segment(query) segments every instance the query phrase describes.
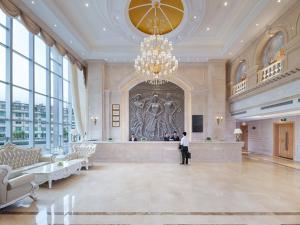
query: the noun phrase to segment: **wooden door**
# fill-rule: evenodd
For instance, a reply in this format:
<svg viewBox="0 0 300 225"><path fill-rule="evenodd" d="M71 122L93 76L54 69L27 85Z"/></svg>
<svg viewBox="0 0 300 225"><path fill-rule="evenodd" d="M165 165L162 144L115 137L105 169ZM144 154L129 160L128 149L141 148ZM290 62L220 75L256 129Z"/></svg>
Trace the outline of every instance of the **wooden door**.
<svg viewBox="0 0 300 225"><path fill-rule="evenodd" d="M278 124L278 128L277 129L278 135L274 135L277 136L278 150L278 156L286 158L293 159L294 145L294 124L292 123L285 123L281 124Z"/></svg>
<svg viewBox="0 0 300 225"><path fill-rule="evenodd" d="M241 139L244 143L244 147L243 145L242 150L244 152L248 152L248 125L241 125L240 128L242 130L242 134Z"/></svg>

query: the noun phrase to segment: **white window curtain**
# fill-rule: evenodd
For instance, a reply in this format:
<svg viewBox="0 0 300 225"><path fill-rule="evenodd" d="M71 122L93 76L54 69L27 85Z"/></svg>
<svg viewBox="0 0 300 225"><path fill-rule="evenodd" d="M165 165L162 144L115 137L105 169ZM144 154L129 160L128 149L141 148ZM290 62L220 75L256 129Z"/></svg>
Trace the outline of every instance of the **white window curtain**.
<svg viewBox="0 0 300 225"><path fill-rule="evenodd" d="M78 69L75 64L69 64L70 67L71 65L71 80L72 98L74 114L76 127L77 131L81 136L81 137L85 137L87 129L87 111L86 88L84 82L84 76L83 71Z"/></svg>

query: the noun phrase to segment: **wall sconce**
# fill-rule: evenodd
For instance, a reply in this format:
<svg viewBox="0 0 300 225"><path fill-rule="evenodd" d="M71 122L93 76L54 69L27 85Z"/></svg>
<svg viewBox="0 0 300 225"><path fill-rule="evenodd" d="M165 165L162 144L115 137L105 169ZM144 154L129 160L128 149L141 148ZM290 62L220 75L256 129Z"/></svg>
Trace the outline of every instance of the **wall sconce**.
<svg viewBox="0 0 300 225"><path fill-rule="evenodd" d="M90 118L92 122L93 120L94 125L96 125L98 119L99 118L95 116L91 116L91 118Z"/></svg>
<svg viewBox="0 0 300 225"><path fill-rule="evenodd" d="M223 116L216 116L216 120L218 125L223 121Z"/></svg>

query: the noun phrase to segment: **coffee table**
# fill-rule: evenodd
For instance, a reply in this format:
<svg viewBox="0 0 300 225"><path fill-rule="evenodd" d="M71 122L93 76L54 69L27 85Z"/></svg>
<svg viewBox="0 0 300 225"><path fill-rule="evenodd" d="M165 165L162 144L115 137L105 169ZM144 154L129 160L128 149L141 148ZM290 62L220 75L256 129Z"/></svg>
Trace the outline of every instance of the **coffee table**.
<svg viewBox="0 0 300 225"><path fill-rule="evenodd" d="M50 190L52 187L52 181L61 179L66 178L73 174L79 174L82 166L82 163L83 159L73 159L75 160L57 162L49 164L39 167L24 171L24 173L29 174L34 174L35 176L35 182L40 185L48 181L48 186Z"/></svg>

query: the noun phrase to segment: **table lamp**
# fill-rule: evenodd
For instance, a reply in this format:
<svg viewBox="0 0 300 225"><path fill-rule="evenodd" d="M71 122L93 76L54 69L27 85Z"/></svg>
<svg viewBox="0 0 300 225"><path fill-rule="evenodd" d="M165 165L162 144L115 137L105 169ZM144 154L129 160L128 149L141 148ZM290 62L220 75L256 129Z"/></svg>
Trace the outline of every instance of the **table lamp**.
<svg viewBox="0 0 300 225"><path fill-rule="evenodd" d="M236 141L238 142L241 141L241 137L242 131L240 128L236 128L235 130L234 128L234 133L236 137Z"/></svg>

